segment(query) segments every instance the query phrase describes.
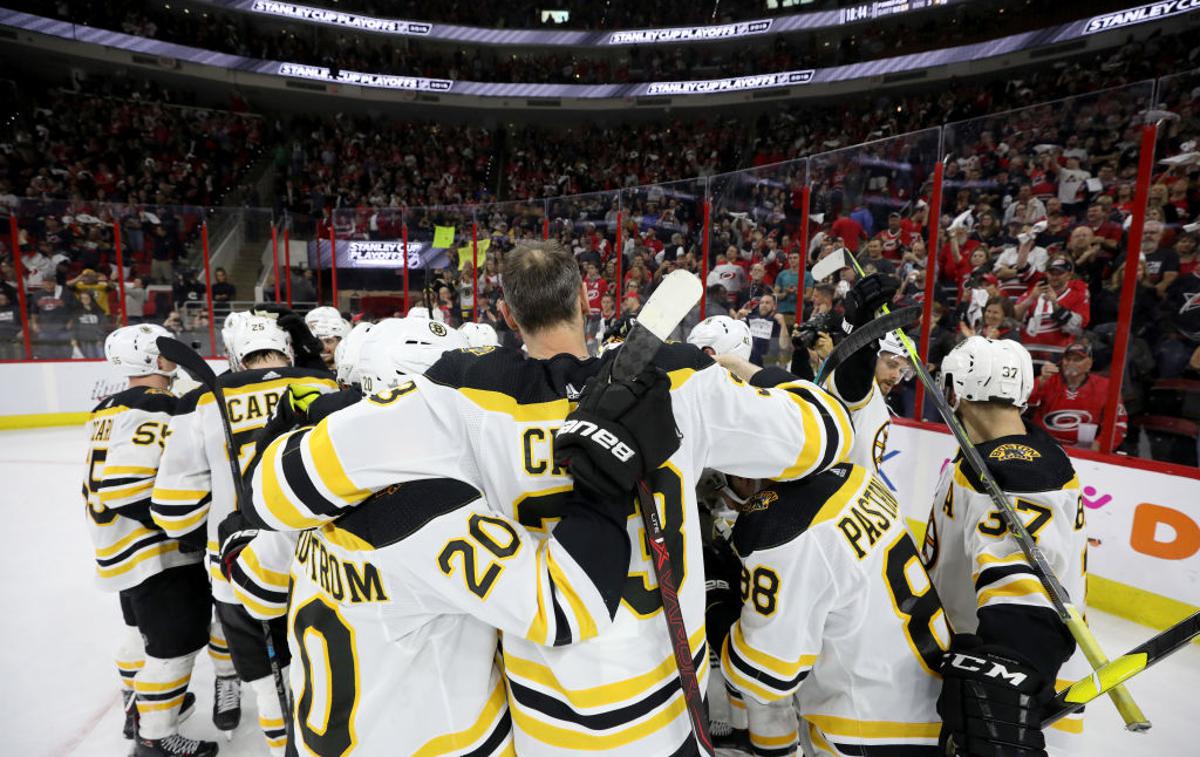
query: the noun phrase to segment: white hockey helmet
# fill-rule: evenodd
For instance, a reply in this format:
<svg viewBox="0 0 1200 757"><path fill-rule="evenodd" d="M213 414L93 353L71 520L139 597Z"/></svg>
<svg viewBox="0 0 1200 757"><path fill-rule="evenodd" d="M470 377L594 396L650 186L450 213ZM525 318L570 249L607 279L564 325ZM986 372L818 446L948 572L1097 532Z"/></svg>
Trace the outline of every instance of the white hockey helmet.
<svg viewBox="0 0 1200 757"><path fill-rule="evenodd" d="M335 308L328 306L321 306L309 311L305 317L305 323L314 336L319 339L335 338L344 339L350 330L350 325Z"/></svg>
<svg viewBox="0 0 1200 757"><path fill-rule="evenodd" d="M743 359L749 359L752 351L751 333L747 324L724 315L708 317L696 325L687 337L687 342L701 348L711 348L715 355L733 354Z"/></svg>
<svg viewBox="0 0 1200 757"><path fill-rule="evenodd" d="M1035 380L1030 353L1018 342L1005 339L993 340L973 335L957 346L943 359L940 380L942 391L951 400L952 410L963 400L975 402L994 401L1008 402L1020 409L1025 409ZM952 387L955 395L951 399L947 391Z"/></svg>
<svg viewBox="0 0 1200 757"><path fill-rule="evenodd" d="M106 359L120 374L129 377L156 375L174 377L177 370L165 371L158 367L159 350L156 341L160 336L173 337L172 333L162 326L154 324L139 324L119 328L109 334L105 341L104 349Z"/></svg>
<svg viewBox="0 0 1200 757"><path fill-rule="evenodd" d="M431 317L429 308L422 306L414 306L409 308L406 315L407 318L429 320ZM440 308L434 308L432 316L432 320L445 323L445 316Z"/></svg>
<svg viewBox="0 0 1200 757"><path fill-rule="evenodd" d="M364 338L358 363L361 387L363 394L375 394L399 385L406 375L421 375L438 360L445 351L469 347L466 338L462 333L439 322L417 318L392 319L378 322Z"/></svg>
<svg viewBox="0 0 1200 757"><path fill-rule="evenodd" d="M459 329L465 337L470 347L498 347L500 343L499 338L494 328L489 324L470 322L466 322Z"/></svg>
<svg viewBox="0 0 1200 757"><path fill-rule="evenodd" d="M335 361L337 380L342 387L349 387L355 384L361 384L360 371L360 363L363 344L367 335L372 330L374 323L363 321L354 326L346 336L340 341L335 349Z"/></svg>
<svg viewBox="0 0 1200 757"><path fill-rule="evenodd" d="M889 331L883 338L879 339L879 354L890 354L908 358L909 356L908 352L901 340L897 331Z"/></svg>
<svg viewBox="0 0 1200 757"><path fill-rule="evenodd" d="M266 350L277 351L287 356L289 363L294 359L290 337L284 330L279 327L274 317L259 315L248 312L232 312L227 317L222 329L222 338L232 371L243 370L245 363L245 358L253 353Z"/></svg>

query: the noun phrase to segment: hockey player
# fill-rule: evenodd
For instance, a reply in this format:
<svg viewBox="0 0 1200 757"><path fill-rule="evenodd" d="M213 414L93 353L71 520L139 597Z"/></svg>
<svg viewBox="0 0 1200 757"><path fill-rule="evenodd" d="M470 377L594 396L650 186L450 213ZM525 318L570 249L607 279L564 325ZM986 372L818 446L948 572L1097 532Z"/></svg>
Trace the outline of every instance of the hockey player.
<svg viewBox="0 0 1200 757"><path fill-rule="evenodd" d="M938 755L939 720L935 707L941 682L938 672L950 635L940 602L923 569L896 500L886 485L867 468L848 463L804 480L771 484L746 499L730 501L741 512L733 529L732 544L741 561L741 612L721 647L721 666L726 679L744 696L749 716L749 739L753 754L774 757L795 754L798 742L809 757L872 754ZM742 499L753 491L755 482L734 478L729 482Z"/></svg>
<svg viewBox="0 0 1200 757"><path fill-rule="evenodd" d="M513 747L506 691L497 662L497 631L557 648L605 633L621 600L630 549L625 523L632 514L632 497L570 496L549 539L494 511L475 488L451 478L423 478L383 489L334 523L301 534L293 568L294 582L289 614L293 655L305 663L292 669L292 689L297 692L328 691L321 702L311 693L300 696L294 722L298 752L317 754L512 754ZM626 438L654 463L664 461L673 447L659 448L644 439L647 430L673 426L668 377L649 371L648 389L629 411L642 421L626 428L611 418L596 419L607 432ZM261 537L251 533L230 534L223 542L223 554L237 582L239 567ZM401 369L426 359L428 350L388 340L391 351L379 359ZM371 403L395 402L396 394L414 391L408 380L364 401ZM295 412L298 424L309 425L320 418L281 403L281 411ZM398 320L392 328L441 326L438 322Z"/></svg>
<svg viewBox="0 0 1200 757"><path fill-rule="evenodd" d="M1082 715L1059 720L1044 736L1039 727L1041 705L1053 694L1057 675L1074 681L1090 671L1055 612L1046 593L988 495L960 454L943 472L937 488L923 547L923 560L956 634L941 670L945 681L937 706L944 722L941 745L952 744L956 754L1041 755L1049 744L1054 754L1073 753L1082 733ZM1069 458L1046 432L1020 418L1034 384L1031 355L1018 342L974 336L957 346L942 362L942 389L1000 488L1011 500L1075 605L1083 612L1086 556L1085 512L1078 480ZM986 674L1002 668L1007 674L996 678Z"/></svg>
<svg viewBox="0 0 1200 757"><path fill-rule="evenodd" d="M375 324L367 321L362 321L354 326L346 337L339 342L335 350L335 361L337 382L342 389L352 389L359 392L360 378L357 370L363 342Z"/></svg>
<svg viewBox="0 0 1200 757"><path fill-rule="evenodd" d="M333 306L322 306L310 310L305 316L304 321L309 330L321 343L321 356L327 368L333 371L335 366L335 352L338 345L351 331L350 325Z"/></svg>
<svg viewBox="0 0 1200 757"><path fill-rule="evenodd" d="M152 497L151 509L154 519L168 534L207 549L212 592L218 619L238 678L253 688L258 704L260 723L273 754L282 754L286 739L282 714L271 675L260 623L247 614L220 569L218 524L235 506L234 482L230 478L222 425L211 393L201 388L184 397L169 429L170 434ZM244 466L254 456L253 434L271 418L283 390L296 383L324 393L337 388L332 376L323 370L292 368L292 341L272 317L238 312L228 316L222 336L233 370L219 377L238 450L230 451ZM214 701L234 703L239 686L228 668L218 671ZM287 593L287 576L268 572L266 578L276 592ZM283 640L284 625L281 621L274 632ZM287 657L281 645L276 646L281 658Z"/></svg>
<svg viewBox="0 0 1200 757"><path fill-rule="evenodd" d="M744 360L749 360L753 345L749 328L745 321L736 320L728 316L719 315L706 318L695 326L688 335L687 342L701 348L707 354L711 356L734 354Z"/></svg>
<svg viewBox="0 0 1200 757"><path fill-rule="evenodd" d="M271 443L252 478L255 513L273 528L295 530L322 525L389 485L431 475L456 478L486 492L492 509L539 533L554 529L573 484L556 452L555 434L583 386L613 359L587 357L585 337L586 293L574 258L556 242L523 242L507 255L502 310L506 323L523 337L528 355L514 348L449 352L424 378L332 415L313 428L296 431ZM524 755L554 754L587 747L625 755L688 753L695 749L649 558L638 517L630 517L627 528L634 545L612 631L564 649L547 649L522 637L504 634L503 651L517 750ZM749 476L794 479L820 472L846 457L852 438L848 417L838 402L811 383L793 381L775 387L734 377L693 346L676 344L661 348L654 362L670 375L675 421L683 436L680 449L647 476L661 512L693 655L705 659L703 570L695 495L696 477L707 466ZM697 665L703 688L706 666Z"/></svg>
<svg viewBox="0 0 1200 757"><path fill-rule="evenodd" d="M127 378L127 388L105 399L92 411L88 423L89 440L88 469L83 491L97 566L97 583L102 590L117 592L127 628L117 664L123 682L122 695L127 713L126 738L136 738L135 756L206 757L217 753L216 744L183 737L177 732L181 711L195 699L187 690L195 657L207 642L211 608L202 550L188 549L152 521L149 496L159 473L162 451L178 401L168 390L177 367L159 355L155 339L171 334L158 325L135 325L116 329L105 340L105 356L115 370Z"/></svg>

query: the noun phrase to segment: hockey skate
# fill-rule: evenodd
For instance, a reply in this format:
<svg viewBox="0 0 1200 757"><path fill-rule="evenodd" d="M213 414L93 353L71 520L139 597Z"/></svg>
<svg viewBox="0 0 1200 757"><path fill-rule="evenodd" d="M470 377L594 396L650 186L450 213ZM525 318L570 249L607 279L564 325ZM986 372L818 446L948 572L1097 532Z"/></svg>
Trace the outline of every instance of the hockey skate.
<svg viewBox="0 0 1200 757"><path fill-rule="evenodd" d="M185 737L179 734L174 734L163 739L153 740L138 738L133 757L212 757L218 753L218 748L215 742L197 740Z"/></svg>
<svg viewBox="0 0 1200 757"><path fill-rule="evenodd" d="M214 682L213 723L217 729L226 733L227 738L232 739L232 732L239 726L241 713L241 682L235 675L226 677L217 677Z"/></svg>
<svg viewBox="0 0 1200 757"><path fill-rule="evenodd" d="M134 696L132 692L123 691L122 696L125 718L123 729L123 735L126 740L133 740L137 738L138 713L134 701ZM182 723L194 712L196 699L194 694L186 692L179 714L178 722Z"/></svg>

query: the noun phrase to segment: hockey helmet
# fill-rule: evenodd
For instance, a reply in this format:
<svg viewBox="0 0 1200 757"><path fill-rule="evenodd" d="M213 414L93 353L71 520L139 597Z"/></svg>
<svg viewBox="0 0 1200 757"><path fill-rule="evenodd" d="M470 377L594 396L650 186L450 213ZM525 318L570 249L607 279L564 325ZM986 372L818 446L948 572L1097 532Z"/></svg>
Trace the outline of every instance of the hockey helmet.
<svg viewBox="0 0 1200 757"><path fill-rule="evenodd" d="M751 357L752 345L751 334L747 324L724 315L708 317L696 325L688 335L687 342L701 348L711 348L715 355L732 354L747 360Z"/></svg>
<svg viewBox="0 0 1200 757"><path fill-rule="evenodd" d="M279 352L285 355L290 363L294 358L290 337L284 330L279 327L274 317L246 312L233 312L228 315L222 328L222 338L230 364L231 370L243 370L246 357L256 352L269 350Z"/></svg>
<svg viewBox="0 0 1200 757"><path fill-rule="evenodd" d="M420 319L431 320L430 309L423 306L413 306L407 312L406 317L413 319ZM435 308L432 313L432 320L445 323L445 316L440 308Z"/></svg>
<svg viewBox="0 0 1200 757"><path fill-rule="evenodd" d="M459 329L466 339L470 347L498 347L500 343L498 336L494 328L489 324L470 322L466 322Z"/></svg>
<svg viewBox="0 0 1200 757"><path fill-rule="evenodd" d="M346 337L350 330L350 325L335 308L328 306L321 306L309 311L305 317L305 322L309 329L315 337L322 340L330 338L336 338L341 339Z"/></svg>
<svg viewBox="0 0 1200 757"><path fill-rule="evenodd" d="M406 375L423 375L446 351L468 347L467 339L461 332L436 321L418 318L384 319L376 324L364 338L358 363L361 387L364 394L375 394L397 386Z"/></svg>
<svg viewBox="0 0 1200 757"><path fill-rule="evenodd" d="M374 324L366 320L355 325L345 337L340 341L335 349L335 361L337 380L342 387L349 387L361 383L360 364L363 343L367 335L372 329Z"/></svg>
<svg viewBox="0 0 1200 757"><path fill-rule="evenodd" d="M175 377L177 370L165 371L158 367L159 350L156 341L159 336L173 337L172 333L162 326L154 324L139 324L119 328L109 334L105 341L104 349L106 359L121 375L132 377L156 375Z"/></svg>
<svg viewBox="0 0 1200 757"><path fill-rule="evenodd" d="M974 402L995 401L1007 402L1020 409L1025 409L1035 380L1030 353L1018 342L1005 339L993 340L973 335L957 346L943 359L940 380L942 391L955 410L963 399ZM953 398L948 392L953 387Z"/></svg>

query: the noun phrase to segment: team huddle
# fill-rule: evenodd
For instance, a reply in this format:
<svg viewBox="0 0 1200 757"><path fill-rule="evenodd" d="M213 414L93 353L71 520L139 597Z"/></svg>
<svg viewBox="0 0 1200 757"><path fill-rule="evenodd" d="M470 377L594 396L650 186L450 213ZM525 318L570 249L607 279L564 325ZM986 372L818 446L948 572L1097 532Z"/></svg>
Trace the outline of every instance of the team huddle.
<svg viewBox="0 0 1200 757"><path fill-rule="evenodd" d="M943 468L921 544L911 536L895 494L877 474L890 420L879 385L899 356L895 336L846 357L820 385L749 361L752 340L745 324L722 316L703 320L631 378L613 370L619 339L591 358L585 341L586 291L573 256L554 242L525 242L507 255L500 312L525 346L502 347L489 327L452 328L414 307L406 317L350 326L334 308L317 308L304 319L277 306L230 314L222 331L230 368L217 379L234 447L227 444L217 393L202 385L178 397L169 391L178 368L159 353L160 326L119 328L106 340L105 356L129 383L92 412L85 494L100 589L118 593L127 626L116 661L135 755L205 757L218 745L181 736L178 724L195 706L188 688L195 659L206 646L216 673L212 722L223 732L239 727L243 683L252 691L270 755L550 755L591 751L619 755L696 755L716 748L755 755L1027 755L1076 753L1083 725L1079 714L1041 725L1057 683L1088 672L1046 592L975 473L959 458ZM941 390L1076 605L1083 601L1086 542L1078 479L1058 443L1020 418L1034 382L1030 356L1017 342L971 337L945 358ZM654 502L707 717L693 724L640 509ZM871 275L847 294L843 329L864 329L893 294Z"/></svg>

